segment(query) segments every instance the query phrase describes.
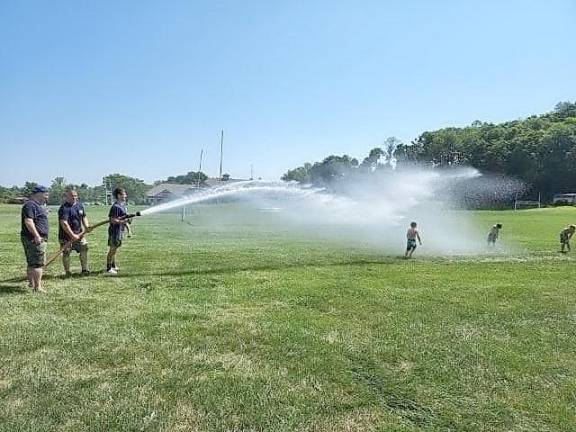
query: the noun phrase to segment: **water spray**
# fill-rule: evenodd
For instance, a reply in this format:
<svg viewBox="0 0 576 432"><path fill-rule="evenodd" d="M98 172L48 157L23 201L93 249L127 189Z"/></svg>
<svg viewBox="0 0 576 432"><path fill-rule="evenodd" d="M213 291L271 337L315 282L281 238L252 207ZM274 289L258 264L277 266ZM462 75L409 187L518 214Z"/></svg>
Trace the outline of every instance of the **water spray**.
<svg viewBox="0 0 576 432"><path fill-rule="evenodd" d="M471 220L453 210L470 207L487 199L505 198L519 189L519 185L500 179L483 176L473 168L442 170L416 168L377 172L365 177L349 178L331 189L302 185L292 182L243 181L230 183L197 192L192 195L154 206L118 219L123 220L172 210L188 205L217 202L221 200L242 201L266 209L275 209L272 216L281 224L282 229L305 230L310 233L310 227L319 235L371 247L381 252L401 249L404 242L404 228L412 220L418 221L427 239L427 249L430 254L452 255L484 253L484 230L478 231ZM68 241L46 263L45 268L71 246L75 241ZM91 226L84 235L110 221L106 220Z"/></svg>

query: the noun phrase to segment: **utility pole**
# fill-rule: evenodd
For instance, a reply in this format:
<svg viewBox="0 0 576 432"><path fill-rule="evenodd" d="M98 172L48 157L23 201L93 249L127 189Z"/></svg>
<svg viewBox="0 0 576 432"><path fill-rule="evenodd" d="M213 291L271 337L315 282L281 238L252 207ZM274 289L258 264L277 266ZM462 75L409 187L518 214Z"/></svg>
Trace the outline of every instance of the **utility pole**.
<svg viewBox="0 0 576 432"><path fill-rule="evenodd" d="M539 192L538 195L538 208L541 208L541 192Z"/></svg>
<svg viewBox="0 0 576 432"><path fill-rule="evenodd" d="M200 185L201 179L200 179L202 167L203 153L204 153L202 148L200 155L199 165L198 174L197 185L197 189L201 188L200 187Z"/></svg>
<svg viewBox="0 0 576 432"><path fill-rule="evenodd" d="M254 179L253 170L253 164L251 164L250 167L250 180L253 180Z"/></svg>
<svg viewBox="0 0 576 432"><path fill-rule="evenodd" d="M104 181L105 195L105 197L104 195L106 205L111 205L113 201L111 187L109 183L109 181Z"/></svg>
<svg viewBox="0 0 576 432"><path fill-rule="evenodd" d="M221 130L220 150L220 157L219 176L219 181L222 181L222 173L223 155L223 144L224 132L225 131Z"/></svg>
<svg viewBox="0 0 576 432"><path fill-rule="evenodd" d="M199 166L197 176L197 192L198 192L200 188L201 178L201 174L203 157L203 153L204 153L203 149L201 149L199 162ZM181 215L181 221L185 221L186 211L186 205L182 206Z"/></svg>

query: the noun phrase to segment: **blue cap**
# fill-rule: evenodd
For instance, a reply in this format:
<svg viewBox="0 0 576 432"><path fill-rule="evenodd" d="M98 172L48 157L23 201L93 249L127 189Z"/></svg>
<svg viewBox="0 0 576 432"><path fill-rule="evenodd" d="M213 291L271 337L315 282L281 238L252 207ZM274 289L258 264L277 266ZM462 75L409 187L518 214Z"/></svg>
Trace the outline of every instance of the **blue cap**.
<svg viewBox="0 0 576 432"><path fill-rule="evenodd" d="M49 192L49 189L47 187L40 185L38 185L34 187L31 193L33 194L40 193L45 193Z"/></svg>

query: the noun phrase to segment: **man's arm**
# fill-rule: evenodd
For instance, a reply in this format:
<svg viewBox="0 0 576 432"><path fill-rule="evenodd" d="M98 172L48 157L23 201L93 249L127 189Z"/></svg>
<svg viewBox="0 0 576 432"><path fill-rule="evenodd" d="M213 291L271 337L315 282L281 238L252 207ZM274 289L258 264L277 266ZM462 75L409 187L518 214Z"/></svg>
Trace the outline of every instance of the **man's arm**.
<svg viewBox="0 0 576 432"><path fill-rule="evenodd" d="M74 233L70 227L69 223L65 220L60 220L60 224L69 239L74 240L79 240L80 236Z"/></svg>
<svg viewBox="0 0 576 432"><path fill-rule="evenodd" d="M89 232L91 231L91 227L88 219L85 215L82 219L83 231L85 233Z"/></svg>
<svg viewBox="0 0 576 432"><path fill-rule="evenodd" d="M24 218L24 222L26 227L28 230L33 236L34 237L34 241L36 244L40 244L42 242L42 238L38 232L34 223L33 219L29 218Z"/></svg>
<svg viewBox="0 0 576 432"><path fill-rule="evenodd" d="M420 236L419 231L416 231L416 236L420 245L422 245L422 242Z"/></svg>

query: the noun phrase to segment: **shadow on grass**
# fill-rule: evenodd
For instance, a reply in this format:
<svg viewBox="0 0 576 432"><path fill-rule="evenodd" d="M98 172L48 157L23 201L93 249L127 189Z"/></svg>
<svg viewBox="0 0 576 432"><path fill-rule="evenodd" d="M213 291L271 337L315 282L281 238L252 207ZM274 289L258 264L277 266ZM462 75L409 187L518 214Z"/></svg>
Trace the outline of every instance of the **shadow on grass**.
<svg viewBox="0 0 576 432"><path fill-rule="evenodd" d="M25 294L29 292L29 290L24 287L20 285L0 285L0 296L4 295L17 294Z"/></svg>
<svg viewBox="0 0 576 432"><path fill-rule="evenodd" d="M247 271L277 271L298 268L306 269L311 268L323 268L340 267L352 265L386 265L395 264L403 260L403 257L389 257L379 260L374 260L362 259L328 263L309 263L275 264L225 267L213 268L201 268L172 271L129 272L129 270L125 273L120 273L112 277L115 278L129 278L151 276L174 276L179 277L194 275L205 275L232 274ZM91 278L105 275L105 270L93 271L88 275L84 275L77 273L70 276L49 274L43 276L43 280L55 280L78 279ZM0 281L0 285L6 283L20 283L26 281L26 277L19 276Z"/></svg>
<svg viewBox="0 0 576 432"><path fill-rule="evenodd" d="M294 268L325 268L338 267L352 265L364 265L393 264L398 262L399 258L391 258L384 260L357 260L329 263L306 263L282 264L284 265L277 264L229 267L201 269L193 269L178 271L170 271L164 272L160 271L142 272L134 272L120 273L114 277L122 278L126 278L148 276L177 276L200 275L207 275L230 274L247 271L277 271Z"/></svg>
<svg viewBox="0 0 576 432"><path fill-rule="evenodd" d="M53 280L80 279L89 278L101 275L106 272L104 270L100 270L92 272L88 275L78 273L74 273L69 276L62 274L47 274L43 275L42 280ZM17 283L26 282L28 279L24 276L18 276L10 278L4 280L0 280L0 284L9 283Z"/></svg>
<svg viewBox="0 0 576 432"><path fill-rule="evenodd" d="M28 279L27 278L22 276L18 276L18 277L9 278L4 280L1 280L0 283L13 283L24 282Z"/></svg>

